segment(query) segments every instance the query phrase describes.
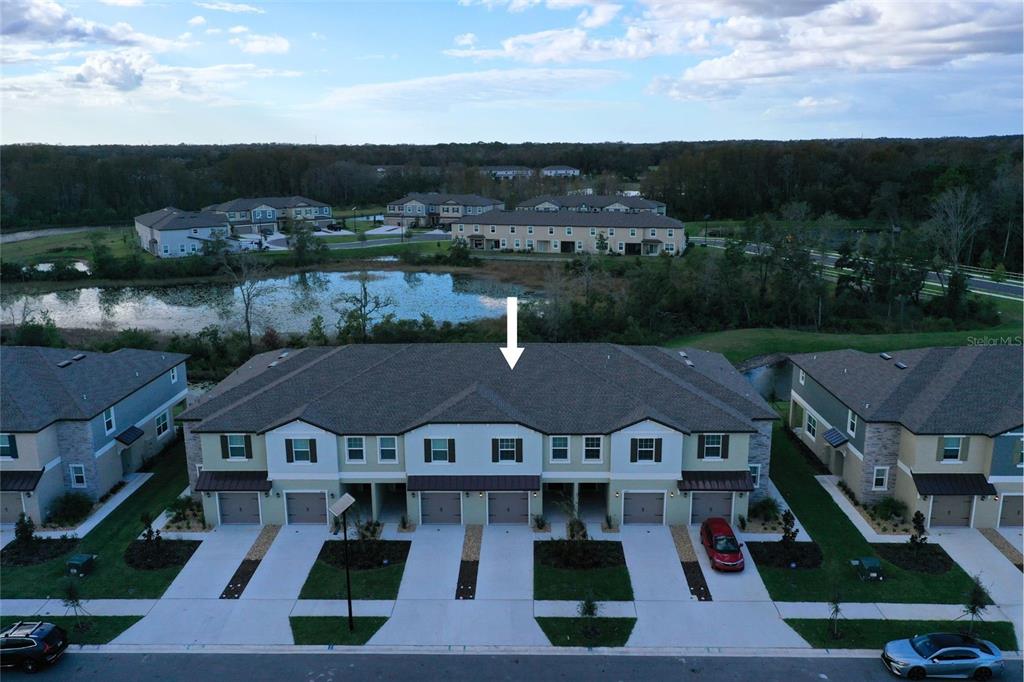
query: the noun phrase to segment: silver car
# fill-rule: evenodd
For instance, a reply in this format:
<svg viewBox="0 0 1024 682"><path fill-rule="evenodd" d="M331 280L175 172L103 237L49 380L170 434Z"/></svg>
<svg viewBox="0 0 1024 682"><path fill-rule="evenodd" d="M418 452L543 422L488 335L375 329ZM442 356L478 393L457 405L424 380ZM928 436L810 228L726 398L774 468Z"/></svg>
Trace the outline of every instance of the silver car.
<svg viewBox="0 0 1024 682"><path fill-rule="evenodd" d="M991 642L958 634L934 633L901 640L894 640L885 645L882 656L883 663L890 672L897 676L914 680L921 680L929 677L986 680L1002 673L1004 666L1001 651Z"/></svg>

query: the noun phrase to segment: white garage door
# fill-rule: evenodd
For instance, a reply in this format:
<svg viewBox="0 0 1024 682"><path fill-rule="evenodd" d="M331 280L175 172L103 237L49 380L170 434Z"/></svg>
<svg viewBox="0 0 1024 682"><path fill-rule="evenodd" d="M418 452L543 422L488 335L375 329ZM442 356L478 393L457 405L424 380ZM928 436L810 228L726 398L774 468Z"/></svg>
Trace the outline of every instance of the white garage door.
<svg viewBox="0 0 1024 682"><path fill-rule="evenodd" d="M973 496L935 495L933 498L930 526L969 526Z"/></svg>
<svg viewBox="0 0 1024 682"><path fill-rule="evenodd" d="M230 493L220 492L218 498L221 524L260 524L260 515L258 493L254 492L236 492Z"/></svg>
<svg viewBox="0 0 1024 682"><path fill-rule="evenodd" d="M625 492L623 503L623 524L662 524L664 513L664 493L634 492Z"/></svg>
<svg viewBox="0 0 1024 682"><path fill-rule="evenodd" d="M691 524L698 524L709 518L720 517L730 522L732 510L732 492L701 492L699 493L692 493Z"/></svg>
<svg viewBox="0 0 1024 682"><path fill-rule="evenodd" d="M7 524L15 524L23 510L21 496L21 492L7 492L5 493L0 493L0 523Z"/></svg>
<svg viewBox="0 0 1024 682"><path fill-rule="evenodd" d="M326 524L327 520L326 492L303 492L301 493L286 493L286 507L288 524Z"/></svg>

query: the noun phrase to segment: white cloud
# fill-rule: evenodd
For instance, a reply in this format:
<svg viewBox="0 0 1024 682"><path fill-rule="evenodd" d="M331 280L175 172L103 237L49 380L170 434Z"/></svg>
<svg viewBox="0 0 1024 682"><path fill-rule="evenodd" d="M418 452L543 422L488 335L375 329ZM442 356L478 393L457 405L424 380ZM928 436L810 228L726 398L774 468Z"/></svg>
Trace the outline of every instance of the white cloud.
<svg viewBox="0 0 1024 682"><path fill-rule="evenodd" d="M228 29L228 33L234 34L238 34L245 33L249 32L249 27L242 25L237 25Z"/></svg>
<svg viewBox="0 0 1024 682"><path fill-rule="evenodd" d="M219 11L231 13L249 13L264 14L265 10L251 5L239 3L225 2L195 2L194 5L214 11Z"/></svg>
<svg viewBox="0 0 1024 682"><path fill-rule="evenodd" d="M143 0L100 0L101 4L124 7L137 7L144 5Z"/></svg>
<svg viewBox="0 0 1024 682"><path fill-rule="evenodd" d="M198 15L189 19L187 23L191 26L200 26L206 24L206 20L202 15Z"/></svg>
<svg viewBox="0 0 1024 682"><path fill-rule="evenodd" d="M320 41L326 40L328 38L323 34L315 31L310 33L310 37L315 40Z"/></svg>
<svg viewBox="0 0 1024 682"><path fill-rule="evenodd" d="M232 45L239 47L244 52L252 54L282 54L288 52L290 48L290 42L286 39L278 35L263 35L254 34L241 38L236 38L229 41Z"/></svg>
<svg viewBox="0 0 1024 682"><path fill-rule="evenodd" d="M50 0L5 0L0 18L0 32L4 37L4 42L25 42L37 41L43 43L100 43L118 46L142 46L155 51L159 51L183 47L180 43L135 31L131 25L121 22L111 25L102 24L75 16L59 4Z"/></svg>
<svg viewBox="0 0 1024 682"><path fill-rule="evenodd" d="M70 78L70 82L77 86L101 84L110 86L117 90L127 91L137 89L142 85L145 72L156 64L152 56L142 50L130 49L89 55L81 66Z"/></svg>
<svg viewBox="0 0 1024 682"><path fill-rule="evenodd" d="M454 39L454 44L461 47L471 47L475 45L477 41L477 36L471 32L456 35Z"/></svg>
<svg viewBox="0 0 1024 682"><path fill-rule="evenodd" d="M590 29L602 27L612 22L623 7L617 4L599 4L589 8L585 8L579 15L578 20L583 27Z"/></svg>
<svg viewBox="0 0 1024 682"><path fill-rule="evenodd" d="M223 33L223 29L219 28L210 28L205 30L205 33L209 35L218 35Z"/></svg>

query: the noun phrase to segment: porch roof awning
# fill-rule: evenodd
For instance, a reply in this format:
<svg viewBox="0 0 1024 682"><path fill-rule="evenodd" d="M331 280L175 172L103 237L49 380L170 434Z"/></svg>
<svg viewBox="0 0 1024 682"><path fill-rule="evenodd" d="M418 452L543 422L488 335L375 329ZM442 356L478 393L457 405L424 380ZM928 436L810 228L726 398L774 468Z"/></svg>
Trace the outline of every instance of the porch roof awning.
<svg viewBox="0 0 1024 682"><path fill-rule="evenodd" d="M124 445L129 446L144 435L144 431L136 426L130 426L119 434L115 436L115 440L116 440Z"/></svg>
<svg viewBox="0 0 1024 682"><path fill-rule="evenodd" d="M519 475L513 476L489 476L485 475L453 476L437 476L407 476L407 491L535 491L540 489L540 477Z"/></svg>
<svg viewBox="0 0 1024 682"><path fill-rule="evenodd" d="M950 496L955 495L997 495L996 488L981 474L935 474L913 473L912 477L919 494L924 495Z"/></svg>
<svg viewBox="0 0 1024 682"><path fill-rule="evenodd" d="M677 485L680 491L692 491L749 492L754 489L752 476L749 471L685 471Z"/></svg>
<svg viewBox="0 0 1024 682"><path fill-rule="evenodd" d="M642 240L642 244L647 244L651 245L658 244L662 244L663 242L664 241L654 238L646 238Z"/></svg>
<svg viewBox="0 0 1024 682"><path fill-rule="evenodd" d="M35 490L45 470L0 470L0 491L5 492L30 492Z"/></svg>
<svg viewBox="0 0 1024 682"><path fill-rule="evenodd" d="M271 483L268 479L268 471L239 471L235 472L221 471L201 471L195 487L195 492L231 492L236 491L240 492L255 491L265 492L271 490Z"/></svg>
<svg viewBox="0 0 1024 682"><path fill-rule="evenodd" d="M848 442L848 438L836 428L829 428L824 434L824 439L833 447L837 448Z"/></svg>

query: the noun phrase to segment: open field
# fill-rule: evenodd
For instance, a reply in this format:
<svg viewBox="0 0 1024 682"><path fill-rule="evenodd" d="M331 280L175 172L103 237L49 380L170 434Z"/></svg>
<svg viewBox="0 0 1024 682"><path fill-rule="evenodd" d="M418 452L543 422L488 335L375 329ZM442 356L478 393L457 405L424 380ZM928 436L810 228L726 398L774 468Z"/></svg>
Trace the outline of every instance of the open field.
<svg viewBox="0 0 1024 682"><path fill-rule="evenodd" d="M114 257L124 257L132 253L141 253L145 259L154 257L138 248L136 235L133 228L123 227L88 232L59 234L6 244L0 250L0 260L7 262L16 262L22 264L32 264L62 260L89 260L92 253L94 239L98 239L110 248Z"/></svg>

